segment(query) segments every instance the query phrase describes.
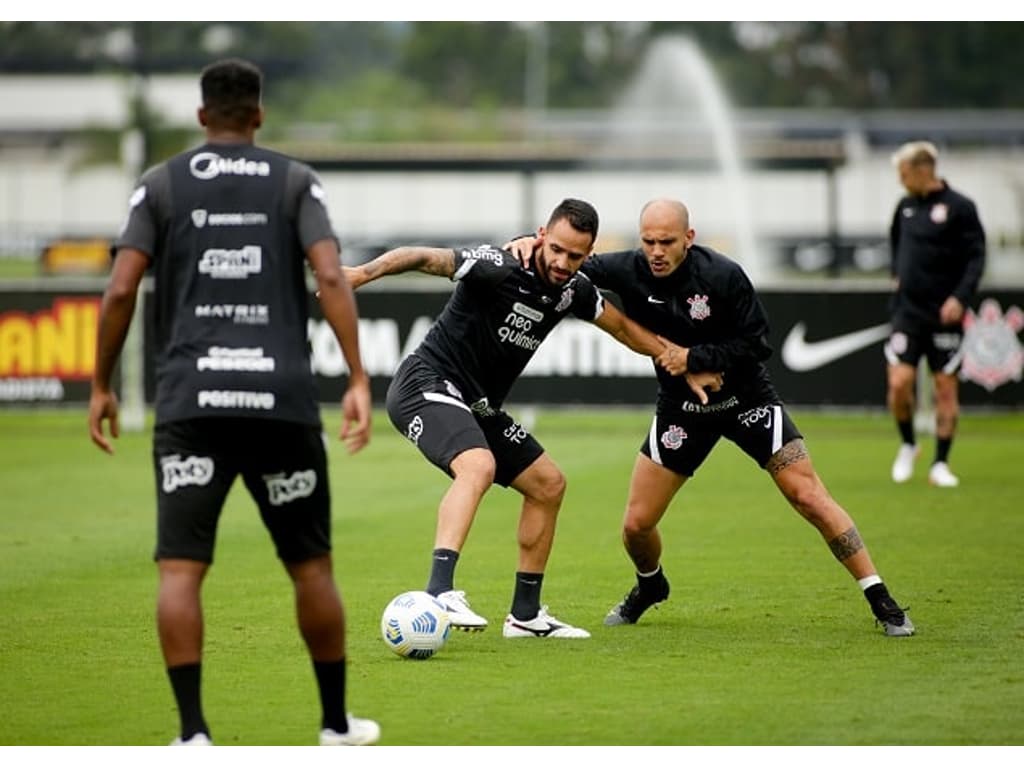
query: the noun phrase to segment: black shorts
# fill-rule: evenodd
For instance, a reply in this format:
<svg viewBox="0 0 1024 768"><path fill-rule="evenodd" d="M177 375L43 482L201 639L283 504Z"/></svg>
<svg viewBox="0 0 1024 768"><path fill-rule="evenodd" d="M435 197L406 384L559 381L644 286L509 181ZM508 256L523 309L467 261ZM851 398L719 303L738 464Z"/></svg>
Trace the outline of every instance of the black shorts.
<svg viewBox="0 0 1024 768"><path fill-rule="evenodd" d="M895 329L883 348L887 362L891 365L903 362L916 368L921 357L925 356L932 373L956 374L961 367L963 356L962 348L963 334L960 326L954 326L933 332L912 333Z"/></svg>
<svg viewBox="0 0 1024 768"><path fill-rule="evenodd" d="M731 440L763 468L774 454L787 443L802 436L781 403L765 403L751 407L738 401L705 407L687 406L664 401L659 403L647 437L641 447L641 452L656 463L678 474L689 477L695 473L721 437Z"/></svg>
<svg viewBox="0 0 1024 768"><path fill-rule="evenodd" d="M507 487L545 451L538 441L502 409L494 409L483 403L467 404L456 387L415 355L409 355L396 370L386 396L386 410L396 429L414 443L428 460L451 477L450 464L457 455L471 448L485 448L493 454L496 463L495 484Z"/></svg>
<svg viewBox="0 0 1024 768"><path fill-rule="evenodd" d="M212 563L218 521L229 489L240 474L274 543L278 557L285 562L301 562L331 551L331 518L325 442L321 429L312 426L272 420L236 418L205 418L161 424L154 429L153 454L158 503L157 542L154 559L179 558Z"/></svg>

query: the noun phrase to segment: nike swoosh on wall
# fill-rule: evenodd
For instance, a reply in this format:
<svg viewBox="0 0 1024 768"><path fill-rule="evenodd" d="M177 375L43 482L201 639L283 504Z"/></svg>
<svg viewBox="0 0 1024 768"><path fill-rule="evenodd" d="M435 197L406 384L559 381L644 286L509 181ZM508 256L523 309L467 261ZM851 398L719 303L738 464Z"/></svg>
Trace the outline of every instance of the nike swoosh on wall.
<svg viewBox="0 0 1024 768"><path fill-rule="evenodd" d="M784 340L781 351L782 362L791 370L801 372L817 369L888 337L892 327L887 323L818 341L810 342L805 341L806 325L801 320L793 326Z"/></svg>

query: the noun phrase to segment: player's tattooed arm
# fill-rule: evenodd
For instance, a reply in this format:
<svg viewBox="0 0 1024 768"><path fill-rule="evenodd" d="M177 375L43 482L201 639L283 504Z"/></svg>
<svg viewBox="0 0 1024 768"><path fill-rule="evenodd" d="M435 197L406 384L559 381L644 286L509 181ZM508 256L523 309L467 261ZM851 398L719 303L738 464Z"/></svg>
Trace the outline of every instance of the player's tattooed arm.
<svg viewBox="0 0 1024 768"><path fill-rule="evenodd" d="M852 556L863 549L864 545L856 527L852 527L828 542L830 548L837 560L843 561Z"/></svg>
<svg viewBox="0 0 1024 768"><path fill-rule="evenodd" d="M418 271L438 276L451 277L455 270L455 253L450 249L413 246L401 246L384 253L367 263L356 267L344 267L345 276L354 289L383 276L411 271Z"/></svg>

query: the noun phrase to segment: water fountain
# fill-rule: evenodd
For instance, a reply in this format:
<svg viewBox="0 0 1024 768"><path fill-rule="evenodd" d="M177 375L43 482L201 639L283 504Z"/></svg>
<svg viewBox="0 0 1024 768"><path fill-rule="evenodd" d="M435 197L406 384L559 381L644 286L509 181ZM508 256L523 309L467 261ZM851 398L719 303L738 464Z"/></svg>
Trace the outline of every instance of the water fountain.
<svg viewBox="0 0 1024 768"><path fill-rule="evenodd" d="M686 35L666 35L652 41L633 81L627 88L613 113L607 146L607 155L621 154L622 148L628 146L667 145L688 159L693 154L685 144L690 141L695 148L711 146L717 170L723 175L732 230L732 241L725 249L728 255L741 263L755 285L766 277L769 270L765 255L759 250L748 196L749 184L733 115L726 95L706 57L696 42ZM699 192L682 196L691 207L709 206ZM694 224L701 242L702 221L698 218Z"/></svg>

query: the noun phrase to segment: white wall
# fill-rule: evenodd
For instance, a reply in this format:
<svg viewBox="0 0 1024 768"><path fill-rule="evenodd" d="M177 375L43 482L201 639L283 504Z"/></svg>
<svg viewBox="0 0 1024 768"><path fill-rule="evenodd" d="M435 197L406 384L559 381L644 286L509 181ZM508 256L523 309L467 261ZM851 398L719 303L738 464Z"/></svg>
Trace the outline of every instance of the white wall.
<svg viewBox="0 0 1024 768"><path fill-rule="evenodd" d="M537 173L530 197L523 177L517 174L359 173L323 173L333 222L343 242L393 242L407 239L499 237L535 230L561 198L578 197L593 202L602 216L600 250L634 244L639 207L652 197L676 196L688 204L699 239L736 256L736 223L742 209L731 196L729 186L719 174L704 172L613 172ZM74 153L55 149L0 147L0 244L26 238L73 234L113 236L122 224L134 178L116 166L79 166ZM947 153L940 159L940 173L976 202L991 245L989 277L1024 274L1024 154L1020 151ZM755 232L758 238L827 235L827 185L824 173L765 171L749 174L742 185ZM885 237L894 205L903 192L887 154L878 153L852 160L837 172L840 235Z"/></svg>

